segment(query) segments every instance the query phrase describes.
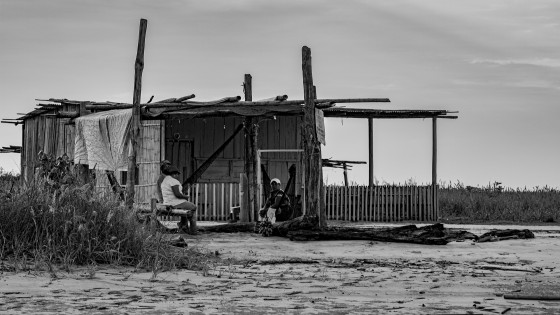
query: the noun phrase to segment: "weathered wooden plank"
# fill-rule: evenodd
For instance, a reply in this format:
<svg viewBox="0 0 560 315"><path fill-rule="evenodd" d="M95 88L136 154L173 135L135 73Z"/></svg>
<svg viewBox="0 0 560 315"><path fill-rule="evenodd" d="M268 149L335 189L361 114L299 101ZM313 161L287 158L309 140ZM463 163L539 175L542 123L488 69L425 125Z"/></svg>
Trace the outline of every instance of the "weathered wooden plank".
<svg viewBox="0 0 560 315"><path fill-rule="evenodd" d="M224 134L224 137L221 143L223 143L227 137L228 138L234 132L237 126L238 125L234 125L234 118L232 117L224 117L223 119L224 127L225 125L223 136ZM234 151L238 136L224 149L223 153L223 157L227 159L230 159L235 158ZM241 157L236 157L239 158Z"/></svg>
<svg viewBox="0 0 560 315"><path fill-rule="evenodd" d="M374 186L373 189L373 221L379 221L379 216L378 212L379 206L378 207L379 193L379 186Z"/></svg>

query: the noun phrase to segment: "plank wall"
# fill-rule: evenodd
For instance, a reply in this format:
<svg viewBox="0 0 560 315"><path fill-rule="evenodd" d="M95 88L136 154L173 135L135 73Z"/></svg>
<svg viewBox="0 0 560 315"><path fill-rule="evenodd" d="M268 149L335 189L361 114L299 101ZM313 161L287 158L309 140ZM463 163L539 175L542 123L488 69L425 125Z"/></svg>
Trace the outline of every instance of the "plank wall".
<svg viewBox="0 0 560 315"><path fill-rule="evenodd" d="M205 118L167 120L165 124L165 158L169 160L181 170L183 182L189 176L231 136L237 126L243 122L243 117L213 117ZM258 149L299 149L300 135L298 122L302 118L291 116L277 116L276 119L268 118L261 118L259 123L258 140ZM199 180L200 183L221 182L239 183L239 174L243 172L244 166L244 133L242 130L212 164ZM289 179L288 169L291 164L298 164L298 154L292 153L263 153L261 157L270 177L278 177L284 186Z"/></svg>

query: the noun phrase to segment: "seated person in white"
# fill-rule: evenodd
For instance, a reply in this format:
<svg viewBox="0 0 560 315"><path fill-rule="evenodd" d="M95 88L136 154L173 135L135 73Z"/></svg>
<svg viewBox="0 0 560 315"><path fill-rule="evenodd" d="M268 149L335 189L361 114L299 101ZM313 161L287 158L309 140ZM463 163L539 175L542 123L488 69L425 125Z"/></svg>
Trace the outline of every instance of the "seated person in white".
<svg viewBox="0 0 560 315"><path fill-rule="evenodd" d="M270 183L271 187L270 195L265 204L263 209L260 210L259 213L262 221L266 219L273 224L277 221L285 221L289 219L291 215L290 202L288 197L281 188L281 181L277 178L273 178Z"/></svg>
<svg viewBox="0 0 560 315"><path fill-rule="evenodd" d="M181 215L181 219L178 225L179 229L190 234L196 234L196 215L194 212L197 208L194 203L188 201L188 197L182 193L182 186L178 179L180 172L175 166L171 165L166 170L168 175L165 177L161 184L161 189L163 200L163 205L170 206L174 209L189 210L183 215ZM190 220L190 231L187 227Z"/></svg>

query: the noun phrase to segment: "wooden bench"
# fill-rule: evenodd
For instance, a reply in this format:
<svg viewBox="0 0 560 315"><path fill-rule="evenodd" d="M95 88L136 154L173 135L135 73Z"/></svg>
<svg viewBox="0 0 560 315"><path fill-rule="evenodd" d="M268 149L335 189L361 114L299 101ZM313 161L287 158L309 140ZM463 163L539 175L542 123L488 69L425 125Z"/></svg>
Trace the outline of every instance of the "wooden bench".
<svg viewBox="0 0 560 315"><path fill-rule="evenodd" d="M151 207L152 218L155 220L153 221L158 223L168 229L173 229L177 228L175 223L180 221L180 217L186 216L190 224L196 228L196 222L195 211L189 210L179 209L175 209L170 206L160 204L156 198L152 198L150 203Z"/></svg>

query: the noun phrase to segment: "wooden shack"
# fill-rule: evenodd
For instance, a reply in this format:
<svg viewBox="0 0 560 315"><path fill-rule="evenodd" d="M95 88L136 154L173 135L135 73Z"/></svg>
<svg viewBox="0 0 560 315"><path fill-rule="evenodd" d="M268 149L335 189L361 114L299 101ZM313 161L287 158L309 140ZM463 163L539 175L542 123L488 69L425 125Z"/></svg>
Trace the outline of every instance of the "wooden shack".
<svg viewBox="0 0 560 315"><path fill-rule="evenodd" d="M223 219L228 215L230 207L239 205L239 188L240 176L244 171L245 143L245 132L239 132L234 135L235 129L244 124L244 117L234 114L225 115L221 111L213 112L213 108L206 108L203 112L195 115L179 112L172 115L166 114L164 120L146 116L141 122L140 147L137 158L138 174L136 180L136 202L140 204L149 204L149 200L156 196L155 184L160 173L160 161L167 159L182 171L180 180L184 181L207 160L233 134L233 138L215 158L193 186L193 193L203 208L211 208L207 218ZM73 159L74 149L75 126L71 121L79 115L80 111L85 114L91 113L85 107L101 105L106 103L85 102L62 99L48 99L48 104L40 102L38 108L18 118L23 127L21 166L23 178L27 181L33 180L39 151L55 156L66 155ZM266 110L255 120L258 127L258 148L264 150L299 149L300 136L298 125L301 121L301 115ZM298 154L291 152L275 152L261 155L261 163L271 177L277 177L285 184L288 180L288 168L293 164L298 164ZM97 188L109 190L110 186L103 172L97 172ZM123 186L126 182L127 170L119 170L114 174ZM296 195L301 187L299 177L294 186ZM220 102L223 108L228 102Z"/></svg>
<svg viewBox="0 0 560 315"><path fill-rule="evenodd" d="M319 217L319 226L324 227L327 219L374 220L401 219L406 199L410 216L421 220L437 218L436 133L436 118L458 118L443 110L390 110L345 108L335 107L336 103L389 102L387 98L318 99L311 72L311 50L302 46L303 100L287 100L286 95L260 101L252 101L250 75L244 75L244 102L239 96L204 102L192 101L193 95L140 104L143 59L147 21L141 18L135 70L134 96L132 104L109 102L76 101L65 99L41 100L36 109L16 119L2 121L23 125L21 158L22 178L25 182L34 181L39 151L55 156L65 155L74 158L76 133L74 119L107 110L132 109L129 137L131 150L128 167L110 170L121 184L127 183L127 205L147 206L155 195L160 162L165 159L169 160L181 170L182 180L187 184L191 200L198 204L198 220L226 220L232 207L245 202L245 220L252 220L265 195L263 187L267 186L263 174L280 179L284 183L288 183L289 169L293 163L297 168L292 178L291 196L303 196L303 211ZM367 189L357 193L352 190L323 189L320 139L325 136L323 119L328 117L345 118L365 118L369 121L370 177L369 187L373 188L372 119L395 118L433 118L433 133L432 185L413 194L403 189ZM87 165L95 171L96 189L103 194L112 190L104 170L100 172L96 165ZM248 196L240 199L240 183L242 178L247 178ZM361 211L356 211L354 199L367 201L361 203ZM392 207L402 209L397 213L388 210ZM74 163L83 164L80 159ZM424 199L430 202L416 202Z"/></svg>
<svg viewBox="0 0 560 315"><path fill-rule="evenodd" d="M257 145L260 155L260 161L269 176L279 178L285 186L288 181L288 170L292 163L296 165L297 173L291 194L301 195L303 176L299 150L301 149L302 101L277 101L273 106L263 105L268 101L247 103L236 101L240 98L226 98L217 101L203 102L176 102L176 99L153 103L151 110L145 103L142 117L137 165L138 171L135 186L135 202L146 207L156 195L156 182L160 173L159 169L160 161L167 159L182 171L180 180L184 181L205 163L231 136L232 138L216 156L189 191L193 199L200 207L199 220L227 220L231 207L240 205L239 194L240 175L244 173L244 165L246 158L246 115L250 114L258 130ZM22 126L21 174L25 181L33 181L39 151L55 156L67 155L73 159L74 149L75 125L71 122L77 117L101 110L130 107L130 104L49 99L40 101L36 109L16 119ZM388 210L403 204L404 211L415 212L412 201L406 206L403 201L414 196L418 203L419 219L432 219L435 206L430 203L435 192L431 186L400 188L396 187L356 188L339 188L327 187L326 205L328 219L383 221L401 220L401 216ZM456 118L444 110L386 110L331 107L322 109L325 117L378 119L391 118ZM110 192L110 186L104 172L97 171L96 186L101 192ZM115 173L117 179L123 186L126 182L127 170L120 170ZM181 110L168 110L178 103L182 104ZM266 152L270 150L286 150L286 152ZM184 109L189 103L192 109ZM245 131L235 133L241 127ZM360 207L364 214L360 215Z"/></svg>

